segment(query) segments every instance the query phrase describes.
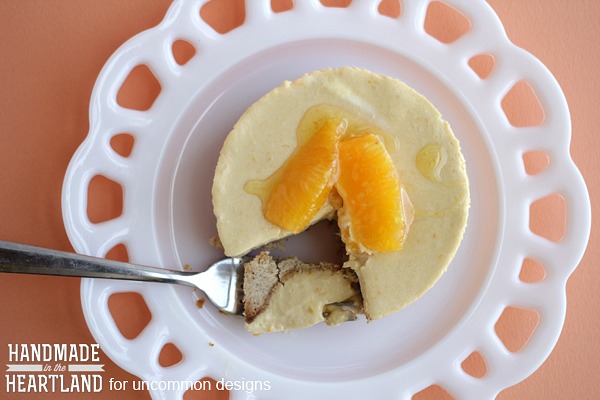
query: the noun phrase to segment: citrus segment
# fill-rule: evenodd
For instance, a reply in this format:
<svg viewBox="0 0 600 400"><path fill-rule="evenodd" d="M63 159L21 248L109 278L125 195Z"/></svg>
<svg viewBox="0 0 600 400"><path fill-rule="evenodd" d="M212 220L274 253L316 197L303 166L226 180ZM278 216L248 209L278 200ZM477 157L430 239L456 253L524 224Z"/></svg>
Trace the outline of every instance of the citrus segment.
<svg viewBox="0 0 600 400"><path fill-rule="evenodd" d="M355 251L360 246L372 252L382 252L397 251L402 248L406 226L401 201L401 188L397 172L393 163L382 142L375 134L360 135L340 141L339 149L340 175L335 186L343 201L343 208L339 211L340 215L339 223L344 241L350 251Z"/></svg>
<svg viewBox="0 0 600 400"><path fill-rule="evenodd" d="M325 203L331 189L335 183L338 175L338 142L346 127L346 122L338 120L328 120L301 146L296 151L276 173L280 177L274 185L265 208L265 218L271 222L293 233L298 233L305 229L313 218Z"/></svg>

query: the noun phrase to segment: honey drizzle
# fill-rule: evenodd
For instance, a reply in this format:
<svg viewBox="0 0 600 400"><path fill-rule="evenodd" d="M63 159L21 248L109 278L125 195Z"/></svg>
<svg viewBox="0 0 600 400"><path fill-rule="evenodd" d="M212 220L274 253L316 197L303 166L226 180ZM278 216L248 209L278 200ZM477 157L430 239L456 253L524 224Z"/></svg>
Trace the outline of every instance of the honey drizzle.
<svg viewBox="0 0 600 400"><path fill-rule="evenodd" d="M448 160L447 151L441 144L435 143L430 143L421 148L417 154L416 159L416 165L421 174L433 182L442 182L441 172Z"/></svg>
<svg viewBox="0 0 600 400"><path fill-rule="evenodd" d="M282 165L277 171L267 178L263 180L251 180L245 183L244 187L244 191L252 195L255 195L261 200L263 212L269 199L271 192L281 176L284 169Z"/></svg>
<svg viewBox="0 0 600 400"><path fill-rule="evenodd" d="M369 134L373 134L379 137L387 152L392 155L398 152L400 148L398 139L377 127L368 124L351 115L341 108L332 105L322 104L309 108L302 117L296 130L296 136L297 144L295 152L305 144L323 125L327 120L336 119L345 122L346 128L341 140L348 137ZM269 200L271 192L281 177L288 161L294 155L292 154L274 173L265 179L250 180L244 184L244 189L247 193L257 196L261 201L263 213ZM405 223L405 239L417 213L408 196L407 192L401 187L401 200ZM330 195L329 202L336 200L336 195ZM340 204L335 208L340 209ZM339 203L339 194L337 199Z"/></svg>
<svg viewBox="0 0 600 400"><path fill-rule="evenodd" d="M304 114L299 123L296 131L297 149L301 147L312 137L327 120L336 119L346 122L347 128L343 136L344 137L363 135L369 133L379 136L389 154L395 154L399 149L399 145L396 138L380 129L351 116L345 111L338 107L326 104L322 104L310 108ZM287 162L286 161L271 175L265 179L249 180L244 186L244 190L248 193L257 196L261 200L263 211L266 206L272 190L279 180Z"/></svg>
<svg viewBox="0 0 600 400"><path fill-rule="evenodd" d="M415 162L418 170L425 177L433 183L446 187L453 187L456 182L442 178L442 171L448 161L448 156L446 148L442 144L436 143L429 143L421 148L417 154ZM465 196L463 195L455 198L453 202L445 208L440 210L436 210L414 209L415 216L421 218L437 218L446 215L462 205L465 200Z"/></svg>

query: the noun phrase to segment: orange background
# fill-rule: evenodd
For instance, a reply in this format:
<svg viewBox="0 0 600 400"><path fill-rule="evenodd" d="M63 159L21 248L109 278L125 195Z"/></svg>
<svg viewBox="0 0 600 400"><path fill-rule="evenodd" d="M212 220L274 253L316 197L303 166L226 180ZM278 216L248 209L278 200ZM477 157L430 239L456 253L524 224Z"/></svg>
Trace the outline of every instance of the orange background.
<svg viewBox="0 0 600 400"><path fill-rule="evenodd" d="M63 226L61 212L61 189L63 177L70 158L87 133L89 100L96 77L108 57L128 38L159 23L171 2L167 0L57 0L53 1L3 0L0 6L0 239L72 251ZM600 86L600 24L600 3L595 0L488 0L503 22L510 39L539 58L553 73L564 90L571 110L573 129L571 153L582 172L589 188L594 215L599 211L595 199L600 191L599 177L596 168L600 146L597 126ZM596 399L600 390L599 324L600 318L600 275L593 269L592 260L600 258L596 226L594 222L587 252L568 284L568 309L564 329L556 348L539 370L523 382L502 392L499 399ZM0 368L8 363L6 343L94 343L80 311L79 279L12 275L0 275ZM206 10L217 26L230 24L243 17L239 0L229 0L225 6ZM85 396L55 394L33 395L6 394L2 375L0 391L2 399L28 399L81 398ZM106 390L84 398L109 399L146 399L149 394L137 392L110 392ZM107 377L123 380L135 379L102 355ZM421 395L421 399L441 398L438 390ZM203 399L227 398L227 393L209 393ZM390 13L397 12L396 1L384 1ZM549 235L555 236L560 227L548 225ZM324 3L342 5L351 1L324 1ZM273 3L280 6L290 5L289 1L280 0ZM507 332L518 329L508 321ZM432 30L441 28L434 21Z"/></svg>

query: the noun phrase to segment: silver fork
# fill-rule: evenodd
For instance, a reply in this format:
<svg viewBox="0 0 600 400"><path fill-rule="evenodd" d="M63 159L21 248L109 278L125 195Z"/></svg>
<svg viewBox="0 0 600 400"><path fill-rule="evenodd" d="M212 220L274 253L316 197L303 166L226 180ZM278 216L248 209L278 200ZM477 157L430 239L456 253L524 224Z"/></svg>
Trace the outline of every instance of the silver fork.
<svg viewBox="0 0 600 400"><path fill-rule="evenodd" d="M206 296L218 309L230 314L241 315L243 311L242 300L243 265L245 261L241 258L227 258L220 260L213 264L204 272L185 272L138 265L71 253L4 241L0 241L0 272L45 275L114 279L138 281L182 284L193 287L203 292Z"/></svg>

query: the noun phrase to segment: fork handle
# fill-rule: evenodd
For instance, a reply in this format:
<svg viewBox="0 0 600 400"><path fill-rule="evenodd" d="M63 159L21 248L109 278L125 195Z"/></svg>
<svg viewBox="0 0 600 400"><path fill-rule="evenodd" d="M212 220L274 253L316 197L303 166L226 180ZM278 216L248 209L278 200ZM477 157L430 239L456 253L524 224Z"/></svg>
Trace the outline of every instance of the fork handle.
<svg viewBox="0 0 600 400"><path fill-rule="evenodd" d="M118 279L125 280L184 284L192 286L185 278L193 274L178 271L168 270L152 267L136 265L128 263L43 248L10 242L0 241L0 272L43 275L96 278Z"/></svg>

